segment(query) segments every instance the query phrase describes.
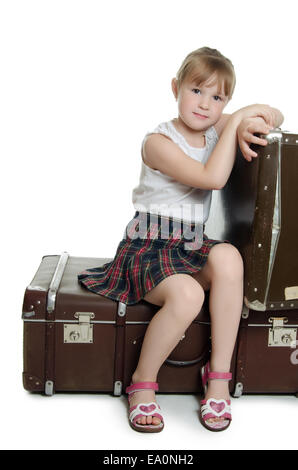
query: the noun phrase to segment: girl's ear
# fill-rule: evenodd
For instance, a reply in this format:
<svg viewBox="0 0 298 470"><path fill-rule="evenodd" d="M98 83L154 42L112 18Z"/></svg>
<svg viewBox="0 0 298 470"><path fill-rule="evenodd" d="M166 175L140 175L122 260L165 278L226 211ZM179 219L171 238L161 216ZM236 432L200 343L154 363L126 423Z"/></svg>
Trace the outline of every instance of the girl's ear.
<svg viewBox="0 0 298 470"><path fill-rule="evenodd" d="M172 90L175 98L177 101L178 96L178 92L177 79L175 78L173 78L171 83L172 87Z"/></svg>

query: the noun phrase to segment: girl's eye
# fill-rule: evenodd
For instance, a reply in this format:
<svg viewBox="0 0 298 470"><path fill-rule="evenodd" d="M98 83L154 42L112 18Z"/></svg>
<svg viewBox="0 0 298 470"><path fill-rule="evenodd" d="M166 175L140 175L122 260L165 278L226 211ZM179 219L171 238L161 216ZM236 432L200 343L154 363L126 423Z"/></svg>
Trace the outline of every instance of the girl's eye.
<svg viewBox="0 0 298 470"><path fill-rule="evenodd" d="M215 101L221 101L222 100L220 96L216 95L217 96L214 96Z"/></svg>
<svg viewBox="0 0 298 470"><path fill-rule="evenodd" d="M196 88L195 87L192 91L196 94L199 94L201 92L200 89Z"/></svg>

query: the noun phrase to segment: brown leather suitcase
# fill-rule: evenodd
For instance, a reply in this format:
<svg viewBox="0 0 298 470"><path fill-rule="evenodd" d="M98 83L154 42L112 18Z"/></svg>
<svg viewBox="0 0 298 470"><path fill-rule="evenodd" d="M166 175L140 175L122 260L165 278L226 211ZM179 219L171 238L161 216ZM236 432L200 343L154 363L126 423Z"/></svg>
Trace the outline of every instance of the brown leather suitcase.
<svg viewBox="0 0 298 470"><path fill-rule="evenodd" d="M220 191L212 220L225 220L220 226L212 226L209 236L230 240L241 252L244 262L244 307L240 324L238 339L234 397L245 393L298 393L298 347L297 338L298 316L298 219L297 215L298 199L298 135L276 129L264 137L268 142L267 146L253 146L259 156L251 162L247 162L238 150L235 163L227 185Z"/></svg>
<svg viewBox="0 0 298 470"><path fill-rule="evenodd" d="M248 308L260 311L298 309L298 219L297 215L298 201L298 135L276 129L264 137L268 142L267 146L254 146L259 156L249 163L238 153L232 173L226 186L221 192L221 203L218 210L225 216L225 224L217 235L223 239L227 238L239 249L243 257L245 269L244 300Z"/></svg>
<svg viewBox="0 0 298 470"><path fill-rule="evenodd" d="M44 256L35 276L25 292L22 317L24 322L24 357L23 380L24 388L29 391L42 392L49 396L58 391L105 392L121 395L129 384L137 364L144 335L149 322L159 308L145 301L128 306L88 291L77 281L77 274L87 267L95 267L108 262L108 258L95 258L73 257L64 252L61 256L54 255ZM202 393L200 369L210 355L210 323L207 296L202 309L177 346L161 368L158 377L160 392Z"/></svg>
<svg viewBox="0 0 298 470"><path fill-rule="evenodd" d="M298 318L298 310L267 311L263 312L252 310L245 307L243 311L238 337L237 356L237 361L235 373L235 388L233 394L234 397L239 397L244 393L294 393L298 398L298 344L297 340Z"/></svg>

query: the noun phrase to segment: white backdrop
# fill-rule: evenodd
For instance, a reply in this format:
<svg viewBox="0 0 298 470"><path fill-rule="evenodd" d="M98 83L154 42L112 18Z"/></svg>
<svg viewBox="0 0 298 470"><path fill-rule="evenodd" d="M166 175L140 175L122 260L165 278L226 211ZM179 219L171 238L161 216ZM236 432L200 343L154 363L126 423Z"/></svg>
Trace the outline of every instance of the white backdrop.
<svg viewBox="0 0 298 470"><path fill-rule="evenodd" d="M112 257L128 220L135 214L131 201L131 192L138 182L141 162L140 147L144 134L159 123L176 116L176 104L169 84L187 53L201 46L215 47L234 62L237 78L235 94L225 111L230 112L250 103L266 103L279 108L285 115L284 129L298 133L297 106L297 12L293 0L240 2L235 0L204 2L194 0L108 0L2 0L0 4L0 107L1 131L2 271L1 394L4 405L1 421L6 433L1 440L2 448L131 448L173 449L212 448L290 448L296 445L297 400L293 397L244 397L234 401L234 422L226 433L213 434L203 429L197 419L198 402L195 397L159 397L162 407L169 415L165 430L159 435L140 435L130 429L126 420L126 398L88 395L43 397L32 396L22 389L22 331L21 312L24 289L30 282L44 254L60 254L64 249L74 256ZM109 230L102 231L103 221L108 221Z"/></svg>

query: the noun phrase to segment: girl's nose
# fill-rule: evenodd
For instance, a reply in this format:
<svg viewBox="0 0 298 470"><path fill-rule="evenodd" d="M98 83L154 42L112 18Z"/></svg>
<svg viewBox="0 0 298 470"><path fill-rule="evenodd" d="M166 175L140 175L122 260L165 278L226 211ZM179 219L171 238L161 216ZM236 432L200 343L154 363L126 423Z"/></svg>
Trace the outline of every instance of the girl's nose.
<svg viewBox="0 0 298 470"><path fill-rule="evenodd" d="M208 109L209 107L209 100L205 98L206 99L202 99L200 103L200 107L204 109Z"/></svg>

